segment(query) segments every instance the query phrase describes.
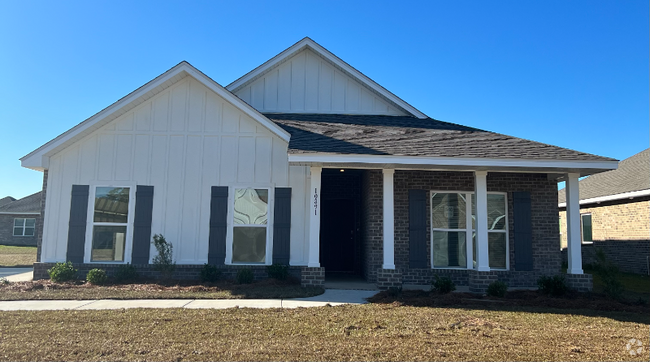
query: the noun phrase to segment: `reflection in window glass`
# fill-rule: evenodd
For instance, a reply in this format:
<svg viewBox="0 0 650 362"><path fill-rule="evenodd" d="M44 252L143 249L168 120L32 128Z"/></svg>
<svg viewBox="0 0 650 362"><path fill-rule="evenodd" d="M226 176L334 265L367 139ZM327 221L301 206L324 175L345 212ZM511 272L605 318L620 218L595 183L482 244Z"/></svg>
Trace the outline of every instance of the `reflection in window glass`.
<svg viewBox="0 0 650 362"><path fill-rule="evenodd" d="M582 232L582 241L585 242L591 242L593 241L592 232L592 215L590 214L582 214L581 216Z"/></svg>
<svg viewBox="0 0 650 362"><path fill-rule="evenodd" d="M233 215L233 230L232 263L264 263L266 260L266 247L268 216L268 189L262 189L247 188L243 189L235 189Z"/></svg>
<svg viewBox="0 0 650 362"><path fill-rule="evenodd" d="M234 223L242 225L267 225L268 209L268 190L264 189L256 189L248 188L246 189L236 189L234 205Z"/></svg>
<svg viewBox="0 0 650 362"><path fill-rule="evenodd" d="M95 194L93 221L93 230L91 250L91 261L116 262L120 262L124 261L127 229L128 222L129 194L130 189L127 187L96 187Z"/></svg>
<svg viewBox="0 0 650 362"><path fill-rule="evenodd" d="M235 227L233 231L233 262L252 263L264 263L266 258L266 227Z"/></svg>
<svg viewBox="0 0 650 362"><path fill-rule="evenodd" d="M91 256L91 261L123 261L126 235L126 226L99 226L95 225L93 231L93 236Z"/></svg>
<svg viewBox="0 0 650 362"><path fill-rule="evenodd" d="M507 254L506 241L506 234L494 232L495 233L488 233L488 252L489 264L490 268L499 269L505 269L507 264L506 263Z"/></svg>
<svg viewBox="0 0 650 362"><path fill-rule="evenodd" d="M129 188L101 187L97 187L96 190L94 208L94 222L115 223L127 223L128 218Z"/></svg>
<svg viewBox="0 0 650 362"><path fill-rule="evenodd" d="M434 267L467 267L467 261L466 238L466 232L434 231L432 233L433 245L433 252L434 258L433 263Z"/></svg>
<svg viewBox="0 0 650 362"><path fill-rule="evenodd" d="M466 194L448 193L434 193L431 198L432 228L439 229L466 229Z"/></svg>

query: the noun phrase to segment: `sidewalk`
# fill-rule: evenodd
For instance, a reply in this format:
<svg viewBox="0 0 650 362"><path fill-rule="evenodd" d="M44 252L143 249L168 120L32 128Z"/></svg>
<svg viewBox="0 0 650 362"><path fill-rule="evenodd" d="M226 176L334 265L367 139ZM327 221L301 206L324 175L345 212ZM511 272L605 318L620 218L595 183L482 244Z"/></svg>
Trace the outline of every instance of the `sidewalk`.
<svg viewBox="0 0 650 362"><path fill-rule="evenodd" d="M333 306L347 304L363 304L367 303L366 299L376 294L379 291L327 289L323 294L314 297L290 299L232 299L224 300L202 299L175 299L121 300L40 300L18 301L0 301L0 311L35 310L103 310L137 308L170 308L203 309L252 308L280 308L319 307L329 304Z"/></svg>
<svg viewBox="0 0 650 362"><path fill-rule="evenodd" d="M33 268L12 268L2 267L0 270L0 278L4 278L11 282L15 282L30 281L33 279Z"/></svg>

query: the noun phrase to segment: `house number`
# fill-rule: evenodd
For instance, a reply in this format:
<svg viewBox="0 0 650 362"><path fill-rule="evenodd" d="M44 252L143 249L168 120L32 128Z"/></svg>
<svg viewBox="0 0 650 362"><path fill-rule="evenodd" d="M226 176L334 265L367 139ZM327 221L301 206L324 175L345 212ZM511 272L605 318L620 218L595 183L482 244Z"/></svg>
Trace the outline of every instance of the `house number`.
<svg viewBox="0 0 650 362"><path fill-rule="evenodd" d="M314 215L317 215L318 205L318 191L316 187L314 190L314 199L313 203L314 207Z"/></svg>

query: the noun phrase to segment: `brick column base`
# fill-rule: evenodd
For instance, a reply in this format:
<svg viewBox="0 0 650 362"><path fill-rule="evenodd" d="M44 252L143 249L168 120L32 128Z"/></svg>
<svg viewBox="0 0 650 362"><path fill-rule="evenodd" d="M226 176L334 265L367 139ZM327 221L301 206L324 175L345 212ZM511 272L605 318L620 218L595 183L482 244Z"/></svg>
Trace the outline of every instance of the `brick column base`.
<svg viewBox="0 0 650 362"><path fill-rule="evenodd" d="M496 272L489 271L481 272L473 270L469 270L469 289L471 293L485 294L489 285L493 282L498 280L498 276Z"/></svg>
<svg viewBox="0 0 650 362"><path fill-rule="evenodd" d="M591 274L565 274L565 279L568 287L572 290L579 292L589 292L593 291L593 278Z"/></svg>
<svg viewBox="0 0 650 362"><path fill-rule="evenodd" d="M394 288L402 288L402 274L399 270L395 269L377 269L377 280L376 284L379 290L386 290Z"/></svg>
<svg viewBox="0 0 650 362"><path fill-rule="evenodd" d="M307 287L311 286L316 287L324 287L325 279L325 268L321 267L305 267L301 269L301 287Z"/></svg>

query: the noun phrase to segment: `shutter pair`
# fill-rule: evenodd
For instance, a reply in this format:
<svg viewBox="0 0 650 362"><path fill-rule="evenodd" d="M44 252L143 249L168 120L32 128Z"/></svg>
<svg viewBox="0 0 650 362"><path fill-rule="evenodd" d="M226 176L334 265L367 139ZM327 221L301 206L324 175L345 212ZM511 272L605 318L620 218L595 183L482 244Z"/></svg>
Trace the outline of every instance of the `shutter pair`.
<svg viewBox="0 0 650 362"><path fill-rule="evenodd" d="M514 228L515 254L515 267L517 271L529 271L533 269L531 203L530 192L513 192L513 199ZM428 268L428 254L426 251L427 240L426 235L427 228L426 223L427 214L426 201L426 190L409 190L409 268Z"/></svg>

